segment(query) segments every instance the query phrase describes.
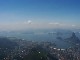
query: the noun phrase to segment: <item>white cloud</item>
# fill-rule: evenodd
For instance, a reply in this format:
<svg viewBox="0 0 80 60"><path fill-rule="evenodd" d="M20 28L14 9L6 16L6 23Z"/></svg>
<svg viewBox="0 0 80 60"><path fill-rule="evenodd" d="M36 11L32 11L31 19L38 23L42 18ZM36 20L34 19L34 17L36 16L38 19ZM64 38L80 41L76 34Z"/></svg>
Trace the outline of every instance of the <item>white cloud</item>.
<svg viewBox="0 0 80 60"><path fill-rule="evenodd" d="M48 23L51 24L55 24L53 23Z"/></svg>
<svg viewBox="0 0 80 60"><path fill-rule="evenodd" d="M72 25L72 27L75 27L77 25Z"/></svg>
<svg viewBox="0 0 80 60"><path fill-rule="evenodd" d="M53 24L52 22L48 24L55 25L64 25L64 24L56 22L54 23Z"/></svg>
<svg viewBox="0 0 80 60"><path fill-rule="evenodd" d="M26 21L24 21L23 24L32 24L32 21L30 20Z"/></svg>
<svg viewBox="0 0 80 60"><path fill-rule="evenodd" d="M47 23L49 22L45 23L46 22L34 22L34 23L30 20L29 20L27 21L23 22L25 21L21 22L23 21L19 22L8 23L4 23L0 24L0 29L4 29L5 31L5 29L10 30L18 30L32 28L32 29L45 28L43 29L47 28L49 29L50 28L72 28L76 26L77 25L72 24L68 24L56 22Z"/></svg>
<svg viewBox="0 0 80 60"><path fill-rule="evenodd" d="M54 23L52 22L48 24L52 24L57 25L61 23L56 22Z"/></svg>
<svg viewBox="0 0 80 60"><path fill-rule="evenodd" d="M57 23L53 23L56 25L60 25L60 23L56 22Z"/></svg>
<svg viewBox="0 0 80 60"><path fill-rule="evenodd" d="M33 22L30 20L28 20L27 23L30 24Z"/></svg>

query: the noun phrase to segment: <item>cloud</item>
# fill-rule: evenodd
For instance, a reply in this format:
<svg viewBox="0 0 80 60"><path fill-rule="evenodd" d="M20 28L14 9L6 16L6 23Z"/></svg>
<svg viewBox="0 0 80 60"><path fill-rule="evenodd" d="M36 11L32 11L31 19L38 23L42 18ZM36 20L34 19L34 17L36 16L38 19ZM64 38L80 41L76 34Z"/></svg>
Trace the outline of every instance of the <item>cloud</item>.
<svg viewBox="0 0 80 60"><path fill-rule="evenodd" d="M60 25L60 23L56 22L57 23L53 23L56 25Z"/></svg>
<svg viewBox="0 0 80 60"><path fill-rule="evenodd" d="M76 28L78 27L76 25L72 24L63 23L55 22L47 23L49 22L45 23L47 22L33 22L30 20L26 21L22 21L10 23L4 23L0 24L0 31L1 29L6 30L19 30L23 29L21 30L25 29L29 29L29 28L33 29L37 29L40 28L38 29L42 28L40 29L45 28L43 29L47 28L49 29L50 28L74 28L72 27ZM75 26L76 26L76 27L75 27Z"/></svg>
<svg viewBox="0 0 80 60"><path fill-rule="evenodd" d="M48 23L51 24L55 24L53 23Z"/></svg>
<svg viewBox="0 0 80 60"><path fill-rule="evenodd" d="M61 23L51 23L53 22L49 23L50 24L52 24L57 25Z"/></svg>
<svg viewBox="0 0 80 60"><path fill-rule="evenodd" d="M72 27L75 27L77 25L72 25Z"/></svg>
<svg viewBox="0 0 80 60"><path fill-rule="evenodd" d="M28 20L27 23L30 24L33 22L30 20Z"/></svg>
<svg viewBox="0 0 80 60"><path fill-rule="evenodd" d="M53 25L64 25L62 24L57 22L53 23L52 22L48 24Z"/></svg>
<svg viewBox="0 0 80 60"><path fill-rule="evenodd" d="M24 24L32 24L32 21L30 20L26 21L25 20Z"/></svg>

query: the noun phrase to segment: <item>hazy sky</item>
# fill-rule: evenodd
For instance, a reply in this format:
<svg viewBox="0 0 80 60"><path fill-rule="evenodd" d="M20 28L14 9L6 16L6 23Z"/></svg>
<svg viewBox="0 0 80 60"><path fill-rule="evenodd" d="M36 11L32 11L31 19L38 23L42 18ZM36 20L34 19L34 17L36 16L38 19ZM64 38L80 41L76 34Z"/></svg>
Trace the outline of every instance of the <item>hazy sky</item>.
<svg viewBox="0 0 80 60"><path fill-rule="evenodd" d="M79 28L80 26L80 0L0 0L0 29L7 30L5 29L16 30L24 29L33 28Z"/></svg>

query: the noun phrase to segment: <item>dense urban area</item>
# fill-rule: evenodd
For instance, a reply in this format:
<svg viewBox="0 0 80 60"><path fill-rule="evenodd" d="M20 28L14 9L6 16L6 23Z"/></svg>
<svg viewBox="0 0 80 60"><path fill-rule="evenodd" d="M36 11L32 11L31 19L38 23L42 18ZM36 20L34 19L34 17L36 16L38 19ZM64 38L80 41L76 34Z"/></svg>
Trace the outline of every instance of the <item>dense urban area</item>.
<svg viewBox="0 0 80 60"><path fill-rule="evenodd" d="M44 42L40 42L28 41L24 39L18 39L14 37L0 37L0 60L80 60L80 41L77 36L76 36L74 32L73 32L71 37L68 38L63 41L65 41L71 44L75 44L74 45L73 47L65 48L67 49L57 48L55 43L53 42L46 42L48 41ZM63 38L60 37L58 37L56 38L61 40Z"/></svg>

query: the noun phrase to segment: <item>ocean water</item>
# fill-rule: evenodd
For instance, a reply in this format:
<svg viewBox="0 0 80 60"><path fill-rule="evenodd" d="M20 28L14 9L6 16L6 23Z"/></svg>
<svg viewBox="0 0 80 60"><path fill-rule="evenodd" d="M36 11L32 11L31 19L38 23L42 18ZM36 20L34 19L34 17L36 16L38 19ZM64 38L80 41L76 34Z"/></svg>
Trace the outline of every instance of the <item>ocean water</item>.
<svg viewBox="0 0 80 60"><path fill-rule="evenodd" d="M55 34L29 34L17 33L8 33L10 34L6 33L8 34L0 34L1 36L14 37L18 38L19 39L24 39L30 41L38 41L36 42L46 41L55 43L57 48L67 48L71 46L72 46L72 45L68 43L63 41L64 40L60 40L56 39L57 35ZM64 35L63 37L65 37ZM66 36L67 36L67 35L66 34Z"/></svg>

